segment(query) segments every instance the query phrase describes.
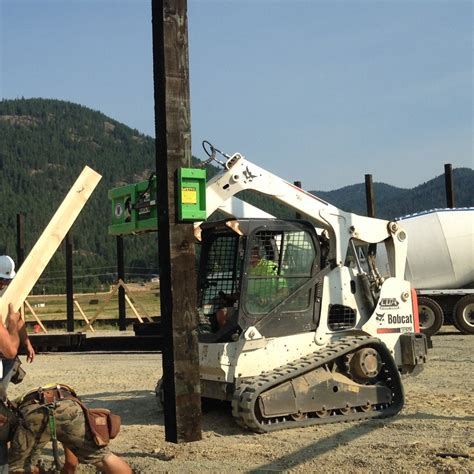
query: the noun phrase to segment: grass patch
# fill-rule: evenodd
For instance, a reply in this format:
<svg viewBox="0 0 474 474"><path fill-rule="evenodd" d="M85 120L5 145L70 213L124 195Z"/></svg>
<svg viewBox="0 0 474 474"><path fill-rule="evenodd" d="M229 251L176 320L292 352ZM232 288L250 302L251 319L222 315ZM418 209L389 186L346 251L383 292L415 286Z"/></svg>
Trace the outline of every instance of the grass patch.
<svg viewBox="0 0 474 474"><path fill-rule="evenodd" d="M112 297L110 293L76 294L75 299L88 319L98 316L94 325L114 319L118 319L118 291ZM58 321L67 319L66 295L36 295L28 297L28 301L41 321ZM139 315L143 318L157 316L161 315L160 301L157 297L157 290L156 285L128 285L131 291L128 295ZM77 306L74 304L74 320L79 322L84 320ZM135 317L133 312L126 302L126 312L128 317ZM34 318L26 307L26 321L32 321Z"/></svg>

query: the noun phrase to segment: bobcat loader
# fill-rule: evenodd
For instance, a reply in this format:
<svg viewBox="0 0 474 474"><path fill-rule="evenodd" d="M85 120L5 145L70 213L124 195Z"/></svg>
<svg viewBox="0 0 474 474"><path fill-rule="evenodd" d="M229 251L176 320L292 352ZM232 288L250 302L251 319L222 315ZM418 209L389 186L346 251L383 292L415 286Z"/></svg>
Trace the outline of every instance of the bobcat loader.
<svg viewBox="0 0 474 474"><path fill-rule="evenodd" d="M355 215L341 210L264 170L237 154L226 156L222 171L208 182L206 188L207 216L220 209L228 212L230 200L240 191L253 190L267 195L302 215L300 220L281 220L273 218L233 218L196 225L196 235L202 240L198 279L199 345L201 392L203 398L231 401L233 416L239 425L255 432L267 432L280 429L324 423L386 417L397 414L405 402L400 374L416 373L426 361L427 339L419 330L416 294L404 277L408 235L397 223ZM390 271L390 277L381 278L372 252L368 271L358 262L359 247L385 244ZM224 307L227 316L223 323L216 317ZM209 156L214 160L217 149L211 146ZM255 253L263 263L255 264Z"/></svg>
<svg viewBox="0 0 474 474"><path fill-rule="evenodd" d="M411 373L426 361L427 340L419 331L416 296L404 276L407 247L407 234L397 223L364 217L342 211L251 163L239 154L233 154L224 164L224 170L208 183L206 191L208 215L220 207L238 192L251 189L267 195L300 213L304 220L287 221L272 219L244 219L205 223L201 225L202 244L198 283L199 293L198 309L204 329L200 335L200 364L202 397L231 401L233 416L240 425L257 432L322 423L390 416L396 414L403 407L404 397L400 373ZM383 279L377 271L375 256L371 259L370 272L364 272L358 260L358 246L385 243L391 276ZM252 254L257 249L261 259L272 263L272 272L256 272L252 267ZM224 326L217 326L215 316L221 307L234 305Z"/></svg>

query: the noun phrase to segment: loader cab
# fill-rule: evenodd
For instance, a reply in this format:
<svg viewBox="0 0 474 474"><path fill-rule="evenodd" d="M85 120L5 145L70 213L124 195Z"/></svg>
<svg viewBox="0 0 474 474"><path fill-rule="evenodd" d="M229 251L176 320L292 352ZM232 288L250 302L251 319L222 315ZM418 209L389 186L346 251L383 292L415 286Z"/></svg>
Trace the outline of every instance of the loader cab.
<svg viewBox="0 0 474 474"><path fill-rule="evenodd" d="M198 282L198 309L202 325L200 338L201 342L220 342L237 340L242 332L254 325L264 337L275 337L310 331L317 327L320 312L319 304L322 283L317 283L315 277L322 267L321 245L313 226L309 222L260 219L243 219L202 224L202 244ZM226 307L227 319L224 326L219 325L216 316L221 309Z"/></svg>

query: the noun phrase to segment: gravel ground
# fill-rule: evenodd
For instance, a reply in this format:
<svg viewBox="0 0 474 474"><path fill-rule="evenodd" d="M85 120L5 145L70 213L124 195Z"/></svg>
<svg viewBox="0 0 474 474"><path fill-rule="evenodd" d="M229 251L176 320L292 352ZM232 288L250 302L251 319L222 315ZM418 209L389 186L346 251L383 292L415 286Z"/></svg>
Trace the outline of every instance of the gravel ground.
<svg viewBox="0 0 474 474"><path fill-rule="evenodd" d="M161 373L161 355L157 353L55 353L39 354L35 363L26 367L27 375L20 386L11 386L10 396L16 396L31 388L50 382L66 383L75 388L86 403L96 407L106 407L122 416L122 429L117 439L112 441L111 448L127 460L136 473L217 471L242 472L292 471L345 472L440 472L474 472L474 443L473 438L474 406L472 402L473 380L473 338L459 333L448 326L443 329L443 333L433 338L434 347L429 353L429 359L424 371L416 377L405 377L404 382L406 403L401 413L393 419L302 428L260 435L244 431L235 424L227 405L203 415L203 441L178 445L165 442L163 416L157 410L153 388ZM96 472L90 466L80 466L79 472L86 473ZM44 456L47 466L51 461L51 451L45 448Z"/></svg>

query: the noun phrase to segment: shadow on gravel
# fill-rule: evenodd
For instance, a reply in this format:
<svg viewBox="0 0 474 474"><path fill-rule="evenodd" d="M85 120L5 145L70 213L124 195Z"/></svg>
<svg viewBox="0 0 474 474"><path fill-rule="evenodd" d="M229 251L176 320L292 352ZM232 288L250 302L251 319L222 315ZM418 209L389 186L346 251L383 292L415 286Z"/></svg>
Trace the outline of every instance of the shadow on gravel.
<svg viewBox="0 0 474 474"><path fill-rule="evenodd" d="M91 394L79 394L82 401L88 406L92 408L106 408L121 416L122 424L125 425L137 424L142 425L164 425L163 413L159 411L156 399L155 392L148 390L106 392Z"/></svg>
<svg viewBox="0 0 474 474"><path fill-rule="evenodd" d="M146 390L138 390L134 391L106 392L87 394L79 394L82 401L88 406L92 408L106 408L121 416L122 425L140 425L144 426L157 425L164 425L164 416L157 402L154 391ZM251 432L242 430L235 422L232 416L230 403L215 401L213 399L212 403L203 403L202 429L223 436L230 436L240 434L245 434L254 435Z"/></svg>
<svg viewBox="0 0 474 474"><path fill-rule="evenodd" d="M420 412L419 413L407 415L401 414L397 415L396 419L403 419L426 420L436 420L459 421L466 421L470 422L474 421L474 416L466 416L462 417L458 416L440 415L436 415L428 413Z"/></svg>
<svg viewBox="0 0 474 474"><path fill-rule="evenodd" d="M174 455L167 455L161 452L155 453L151 453L143 452L145 453L135 452L121 452L120 455L129 459L129 460L134 459L148 459L152 458L157 459L161 461L171 461L176 458L175 457Z"/></svg>
<svg viewBox="0 0 474 474"><path fill-rule="evenodd" d="M86 394L79 394L82 401L88 406L92 408L106 408L119 415L122 421L122 425L139 425L144 426L159 425L164 426L164 416L158 405L154 391L147 390L138 390L136 391L106 392ZM249 431L244 430L238 426L232 416L230 403L213 400L207 400L203 403L202 430L212 432L219 436L245 435L254 436L255 434Z"/></svg>
<svg viewBox="0 0 474 474"><path fill-rule="evenodd" d="M202 407L203 411L202 425L204 431L208 431L220 436L249 435L254 437L255 433L245 430L238 426L232 415L231 403L215 400L210 400L208 399L203 401Z"/></svg>
<svg viewBox="0 0 474 474"><path fill-rule="evenodd" d="M249 471L251 473L256 473L270 471L279 471L293 469L299 465L332 451L338 446L347 444L357 439L392 423L396 419L384 419L383 421L375 420L369 420L358 423L349 427L344 431L330 436L324 439L319 439L314 443L299 450L288 454L267 464L258 467Z"/></svg>
<svg viewBox="0 0 474 474"><path fill-rule="evenodd" d="M349 426L346 430L330 436L324 439L319 439L314 443L299 450L288 454L265 465L263 465L249 471L251 473L257 473L271 471L279 471L293 469L306 462L316 458L334 450L338 446L347 444L363 436L400 420L422 420L439 419L457 421L474 421L474 416L468 416L464 417L450 416L434 415L426 413L416 413L407 415L399 414L395 417L381 420L369 420Z"/></svg>
<svg viewBox="0 0 474 474"><path fill-rule="evenodd" d="M121 416L123 425L164 425L164 417L158 406L154 392L147 390L139 390L135 391L110 392L82 395L81 399L89 406L95 408L106 408ZM238 426L232 416L230 403L226 402L213 401L211 404L207 403L203 404L202 427L204 431L209 431L221 436L248 435L254 437L254 433L243 429ZM413 414L399 414L392 420L444 420L474 422L474 416L460 416L440 415L421 412ZM373 429L377 429L380 425L380 421L371 420L363 422L359 426L368 426L363 434L356 430L358 437ZM311 451L313 456L319 456L325 445L325 440L318 442L317 449ZM392 421L386 418L383 423L387 424ZM356 426L350 430L354 432ZM343 436L341 433L335 436Z"/></svg>

